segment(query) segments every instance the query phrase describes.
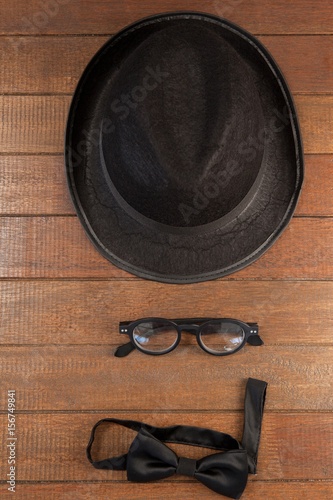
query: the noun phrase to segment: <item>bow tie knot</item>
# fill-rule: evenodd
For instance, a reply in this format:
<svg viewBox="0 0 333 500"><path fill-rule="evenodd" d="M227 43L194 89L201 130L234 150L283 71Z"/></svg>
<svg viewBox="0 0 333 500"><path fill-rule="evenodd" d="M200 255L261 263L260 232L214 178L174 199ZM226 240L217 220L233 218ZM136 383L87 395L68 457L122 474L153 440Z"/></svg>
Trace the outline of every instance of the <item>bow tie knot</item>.
<svg viewBox="0 0 333 500"><path fill-rule="evenodd" d="M191 477L194 477L195 475L197 465L197 461L193 459L183 457L179 457L178 465L176 470L176 474L183 475Z"/></svg>

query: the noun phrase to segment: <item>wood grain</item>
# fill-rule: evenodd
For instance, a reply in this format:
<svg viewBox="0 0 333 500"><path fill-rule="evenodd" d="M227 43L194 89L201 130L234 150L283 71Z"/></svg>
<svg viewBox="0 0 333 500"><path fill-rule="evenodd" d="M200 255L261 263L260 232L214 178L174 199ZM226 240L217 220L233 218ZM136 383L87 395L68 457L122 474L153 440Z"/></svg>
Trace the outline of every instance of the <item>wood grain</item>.
<svg viewBox="0 0 333 500"><path fill-rule="evenodd" d="M130 275L109 264L107 260L100 256L88 239L79 224L78 218L70 217L29 217L21 218L5 217L0 219L0 252L2 256L0 264L2 277L36 277L59 278L85 276L87 272L98 277L129 277Z"/></svg>
<svg viewBox="0 0 333 500"><path fill-rule="evenodd" d="M63 156L0 156L0 214L14 214L27 215L25 214L44 215L74 214L74 208L70 198L67 186L65 173L64 160Z"/></svg>
<svg viewBox="0 0 333 500"><path fill-rule="evenodd" d="M74 499L81 500L95 499L102 500L148 500L177 500L181 499L206 500L216 500L223 498L215 492L210 492L204 486L193 482L177 483L176 488L174 484L170 482L142 484L138 485L134 483L108 482L90 483L69 482L63 483L54 482L50 483L30 483L18 484L17 490L24 500L32 499L37 500L57 500L61 499L68 500ZM276 500L312 500L316 499L325 500L331 500L333 495L333 482L310 481L300 482L270 482L250 481L247 485L246 489L242 496L242 500L259 500L263 499ZM12 493L2 492L2 499L7 500L12 499Z"/></svg>
<svg viewBox="0 0 333 500"><path fill-rule="evenodd" d="M196 346L187 345L185 340L174 352L158 358L135 351L125 358L115 358L113 346L57 346L3 347L0 363L3 387L17 388L21 407L27 410L106 410L115 409L165 410L215 410L220 409L235 410L241 408L244 389L244 380L250 377L267 380L270 386L267 408L271 410L333 410L332 384L333 368L333 346L327 346L247 346L238 353L227 357L212 357ZM0 396L1 410L6 404L4 390Z"/></svg>
<svg viewBox="0 0 333 500"><path fill-rule="evenodd" d="M271 53L282 70L293 93L332 93L333 87L333 60L332 56L333 44L333 38L329 36L260 36L259 38Z"/></svg>
<svg viewBox="0 0 333 500"><path fill-rule="evenodd" d="M64 135L66 119L68 113L70 98L62 96L0 96L0 111L2 119L2 126L0 130L0 152L12 152L35 153L45 152L49 153L62 152L64 148Z"/></svg>
<svg viewBox="0 0 333 500"><path fill-rule="evenodd" d="M82 73L91 58L110 37L80 37L52 36L50 37L0 37L0 64L8 69L0 74L0 90L5 93L69 93L73 92Z"/></svg>
<svg viewBox="0 0 333 500"><path fill-rule="evenodd" d="M159 2L148 0L137 2L130 0L99 0L93 4L88 0L60 0L41 3L37 0L30 1L18 0L13 4L7 4L5 0L1 0L0 7L2 14L0 22L0 33L9 34L43 34L64 33L75 34L80 33L95 34L114 33L129 23L146 16L161 12L187 10L204 11L227 18L254 33L282 34L291 33L301 34L332 33L333 20L330 0L322 0L318 2L314 0L295 0L291 3L286 0L266 0L263 4L262 0L208 0L204 2L197 0L166 0Z"/></svg>
<svg viewBox="0 0 333 500"><path fill-rule="evenodd" d="M1 344L100 344L116 346L124 341L118 332L119 321L153 316L170 318L198 316L233 317L249 321L258 321L265 346L282 345L332 345L333 313L333 282L240 281L199 283L184 287L145 281L84 281L0 281L0 315ZM183 334L183 344L196 343L192 336Z"/></svg>
<svg viewBox="0 0 333 500"><path fill-rule="evenodd" d="M106 417L137 420L161 427L182 424L206 427L228 433L241 440L243 423L243 411L237 413L223 412L219 414L214 412L185 414L177 412L169 414L164 413L116 412L103 414L99 413L30 414L26 413L17 415L17 424L20 435L17 445L17 453L20 465L19 472L21 481L126 481L126 472L97 470L92 467L86 458L85 451L93 425L100 419ZM283 413L265 413L263 420L263 428L258 457L258 472L256 476L249 475L250 484L265 480L300 480L304 479L324 480L333 476L333 457L331 452L333 445L333 415L328 413L313 414ZM97 431L93 451L93 459L101 459L126 453L136 433L118 425L102 426ZM179 455L197 459L210 453L212 450L182 445L167 444ZM175 488L180 488L180 483L189 485L187 478L178 476L171 479ZM6 415L0 415L1 431L4 437ZM5 479L6 465L2 463L0 470L1 480ZM313 433L314 428L320 429L320 432ZM140 488L141 492L148 491Z"/></svg>
<svg viewBox="0 0 333 500"><path fill-rule="evenodd" d="M318 96L296 96L296 103L299 113L300 123L304 144L304 151L307 153L324 153L333 152L333 138L330 127L326 125L333 122L333 95L324 97L317 95Z"/></svg>
<svg viewBox="0 0 333 500"><path fill-rule="evenodd" d="M0 215L44 215L75 214L66 183L64 168L64 160L62 156L35 156L0 156ZM305 179L299 203L296 210L296 215L307 216L333 216L333 155L305 155Z"/></svg>
<svg viewBox="0 0 333 500"><path fill-rule="evenodd" d="M333 216L333 156L329 155L307 155L305 158L305 177L301 196L296 211L296 215L309 216Z"/></svg>
<svg viewBox="0 0 333 500"><path fill-rule="evenodd" d="M298 278L305 279L330 279L333 275L331 267L333 248L333 234L331 226L333 220L329 219L296 219L295 217L282 236L258 261L234 275L234 278L239 279L249 278L258 279L266 278L281 279L285 280ZM319 232L321 235L318 239Z"/></svg>
<svg viewBox="0 0 333 500"><path fill-rule="evenodd" d="M73 217L0 217L0 252L2 256L0 263L0 277L38 278L101 278L130 277L131 275L114 266L99 254L87 237L77 218ZM256 262L224 279L333 279L333 220L322 218L297 219L295 218L275 244Z"/></svg>
<svg viewBox="0 0 333 500"><path fill-rule="evenodd" d="M0 153L62 153L64 148L64 133L70 101L70 96L7 96L0 96L0 111L2 118L2 126L0 130ZM307 95L297 95L296 102L299 113L305 153L333 153L333 144L331 130L328 124L333 122L333 96Z"/></svg>
<svg viewBox="0 0 333 500"><path fill-rule="evenodd" d="M109 38L104 36L92 37L72 37L64 36L36 37L16 37L0 37L0 65L7 70L0 73L0 90L4 93L69 93L73 92L80 76L88 62L97 51ZM333 72L332 59L333 37L329 36L260 36L259 38L272 54L282 69L293 92L322 93L331 93L333 85Z"/></svg>

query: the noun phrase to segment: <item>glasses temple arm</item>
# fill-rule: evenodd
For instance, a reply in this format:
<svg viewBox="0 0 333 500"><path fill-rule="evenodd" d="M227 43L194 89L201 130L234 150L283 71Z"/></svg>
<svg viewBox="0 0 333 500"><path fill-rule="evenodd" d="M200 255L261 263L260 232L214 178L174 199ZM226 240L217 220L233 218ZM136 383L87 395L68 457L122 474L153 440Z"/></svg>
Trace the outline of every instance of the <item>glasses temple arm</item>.
<svg viewBox="0 0 333 500"><path fill-rule="evenodd" d="M124 357L128 355L134 350L135 350L135 346L130 342L127 343L117 348L114 354L115 357Z"/></svg>

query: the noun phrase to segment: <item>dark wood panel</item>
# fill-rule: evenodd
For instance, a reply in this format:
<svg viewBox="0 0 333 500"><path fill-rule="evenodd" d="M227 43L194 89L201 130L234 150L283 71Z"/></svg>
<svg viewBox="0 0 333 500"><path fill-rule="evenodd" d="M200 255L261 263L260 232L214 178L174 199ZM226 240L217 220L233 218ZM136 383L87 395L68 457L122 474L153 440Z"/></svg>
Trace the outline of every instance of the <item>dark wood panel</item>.
<svg viewBox="0 0 333 500"><path fill-rule="evenodd" d="M36 500L59 500L70 500L74 498L78 500L96 499L101 500L148 500L177 500L182 499L203 500L216 500L222 497L196 482L177 483L176 487L172 482L163 482L143 484L116 482L82 483L75 482L63 483L26 483L17 487L17 491L21 491L26 497ZM279 500L297 500L301 498L305 500L331 500L333 495L333 482L310 481L300 482L270 482L250 481L247 485L245 491L242 496L242 500L256 500L260 499ZM12 500L12 493L2 493L4 500Z"/></svg>
<svg viewBox="0 0 333 500"><path fill-rule="evenodd" d="M332 386L333 366L333 346L263 346L259 347L247 346L235 355L214 358L195 346L184 343L171 354L156 358L136 351L125 358L115 358L113 346L59 346L3 347L0 367L2 374L2 386L16 389L20 394L20 407L29 410L95 410L121 409L160 410L168 411L173 409L192 410L240 409L243 397L244 381L249 377L260 378L269 382L268 410L333 410ZM1 409L6 405L4 390L0 397Z"/></svg>
<svg viewBox="0 0 333 500"><path fill-rule="evenodd" d="M103 344L116 346L125 341L118 333L119 321L155 316L170 318L198 316L205 317L233 317L248 321L258 321L265 346L282 345L332 345L333 313L333 282L325 282L239 281L200 283L184 287L145 281L84 281L6 281L0 282L0 308L2 312L0 320L1 344ZM185 345L196 340L185 333L182 340ZM249 355L253 350L249 347Z"/></svg>
<svg viewBox="0 0 333 500"><path fill-rule="evenodd" d="M22 215L31 214L41 215L74 214L74 208L69 196L65 177L63 156L0 156L0 214ZM309 216L333 216L333 155L307 155L305 159L305 180L301 197L296 211L296 215Z"/></svg>
<svg viewBox="0 0 333 500"><path fill-rule="evenodd" d="M0 249L2 256L0 263L0 277L9 277L32 278L38 277L51 278L68 278L72 277L85 278L97 277L101 278L130 277L131 275L114 266L99 254L87 237L76 217L1 217L0 222ZM259 260L242 270L227 277L227 279L329 279L333 279L333 219L310 218L310 219L294 218L281 237Z"/></svg>
<svg viewBox="0 0 333 500"><path fill-rule="evenodd" d="M80 76L84 68L91 58L109 37L75 37L53 36L44 38L38 37L15 37L0 37L0 65L7 69L0 74L0 91L6 93L64 93L73 92ZM324 93L332 93L333 83L333 74L331 62L333 42L331 36L261 36L260 39L271 52L282 69L293 92Z"/></svg>
<svg viewBox="0 0 333 500"><path fill-rule="evenodd" d="M0 96L0 110L2 118L2 127L0 131L0 152L7 153L23 152L28 153L62 153L64 146L64 132L70 101L70 96ZM333 120L333 96L297 95L296 102L299 112L305 151L307 153L333 153L333 145L330 126Z"/></svg>
<svg viewBox="0 0 333 500"><path fill-rule="evenodd" d="M88 0L50 0L42 4L36 0L27 1L18 0L13 4L7 4L5 0L1 0L0 7L2 14L0 24L0 33L42 34L47 33L114 33L129 23L145 16L152 15L158 12L186 10L204 11L227 18L239 24L244 28L256 33L332 33L333 18L330 0L322 0L318 2L314 0L295 0L291 3L286 0L266 0L263 4L262 0L209 0L204 2L197 0L166 0L158 2L150 0L144 0L137 2L130 0L99 0L93 3Z"/></svg>
<svg viewBox="0 0 333 500"><path fill-rule="evenodd" d="M86 458L85 451L92 426L103 417L140 420L152 425L163 426L182 424L206 427L229 433L241 441L243 422L243 412L235 413L197 413L187 414L175 412L171 414L115 412L104 414L17 414L17 433L20 432L16 447L20 481L77 481L126 480L126 472L97 470L92 467ZM333 415L326 413L295 414L291 413L266 413L264 417L258 461L258 472L256 477L249 475L250 483L257 484L258 480L279 480L325 479L333 477L333 457L331 452L333 445ZM95 460L126 453L136 433L116 425L102 426L97 432L93 454ZM182 445L167 444L180 455L198 459L208 454L211 450ZM176 482L186 483L187 477L172 477L174 488L180 487ZM0 470L1 480L5 479L7 464L2 461ZM1 432L5 438L6 426L1 424ZM0 415L0 421L5 424L7 415Z"/></svg>

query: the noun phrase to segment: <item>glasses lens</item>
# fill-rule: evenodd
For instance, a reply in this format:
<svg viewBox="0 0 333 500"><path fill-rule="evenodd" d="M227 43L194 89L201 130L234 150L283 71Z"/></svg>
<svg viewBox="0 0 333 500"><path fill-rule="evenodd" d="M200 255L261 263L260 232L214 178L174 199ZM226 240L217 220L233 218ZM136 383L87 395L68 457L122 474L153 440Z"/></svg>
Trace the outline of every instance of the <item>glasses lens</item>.
<svg viewBox="0 0 333 500"><path fill-rule="evenodd" d="M177 341L178 337L178 333L173 325L165 321L150 321L141 323L134 328L133 333L133 338L136 344L142 349L147 352L163 353L163 352L167 351L173 347Z"/></svg>
<svg viewBox="0 0 333 500"><path fill-rule="evenodd" d="M208 351L213 354L229 354L236 350L244 341L245 337L245 332L240 325L230 322L216 322L205 323L200 333L201 342Z"/></svg>

